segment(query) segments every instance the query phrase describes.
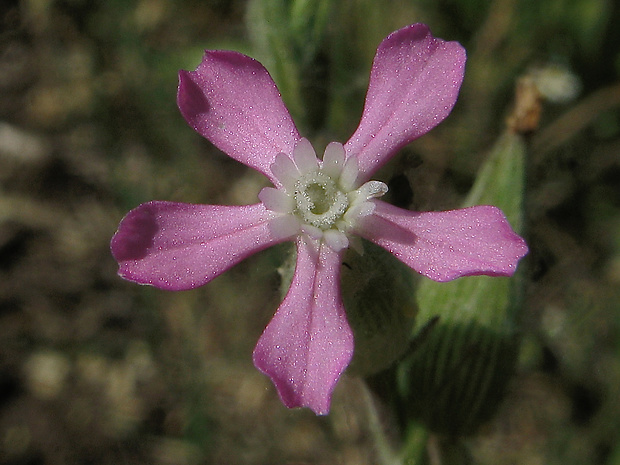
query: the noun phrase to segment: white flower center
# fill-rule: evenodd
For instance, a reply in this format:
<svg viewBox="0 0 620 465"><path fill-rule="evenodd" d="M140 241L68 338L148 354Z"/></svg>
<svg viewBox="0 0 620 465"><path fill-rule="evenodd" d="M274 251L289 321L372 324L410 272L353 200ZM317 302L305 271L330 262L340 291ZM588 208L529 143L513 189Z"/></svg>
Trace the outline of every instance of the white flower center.
<svg viewBox="0 0 620 465"><path fill-rule="evenodd" d="M269 224L273 233L280 237L291 237L301 232L314 239L323 240L335 250L341 250L349 246L351 238L348 233L353 229L359 219L372 213L375 207L372 199L384 195L387 191L387 185L378 181L369 181L358 187L357 183L358 169L357 160L354 156L345 161L345 151L343 145L332 141L327 147L322 161L317 159L315 152L308 140L302 138L294 150L292 159L282 153L277 155L270 169L282 186L276 188L267 187L260 192L259 197L266 208L281 214Z"/></svg>
<svg viewBox="0 0 620 465"><path fill-rule="evenodd" d="M320 171L303 174L295 183L294 197L296 205L294 212L307 223L323 230L331 229L346 211L349 204L346 194L342 192L337 184L331 177Z"/></svg>

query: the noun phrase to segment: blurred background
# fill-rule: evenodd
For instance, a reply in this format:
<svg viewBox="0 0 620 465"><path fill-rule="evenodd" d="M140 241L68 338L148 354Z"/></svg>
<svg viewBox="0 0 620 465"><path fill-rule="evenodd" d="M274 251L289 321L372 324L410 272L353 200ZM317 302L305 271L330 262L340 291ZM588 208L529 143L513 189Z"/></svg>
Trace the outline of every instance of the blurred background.
<svg viewBox="0 0 620 465"><path fill-rule="evenodd" d="M620 27L620 5L614 0L396 0L384 3L367 0L318 1L250 0L5 0L0 7L0 463L19 465L102 464L196 465L201 464L387 464L386 443L398 449L400 428L355 373L344 375L335 392L329 417L316 417L309 411L283 408L269 380L252 367L251 350L279 302L281 246L252 257L201 289L171 294L118 279L108 244L122 216L132 208L151 199L220 204L252 204L267 180L222 154L188 127L176 107L177 71L197 67L205 48L235 49L257 58L271 71L302 133L312 139L319 153L330 140L346 141L359 121L372 58L379 43L391 31L415 22L427 22L435 36L463 43L469 55L462 93L451 116L441 126L404 149L377 177L391 184L392 200L417 211L459 208L488 152L508 126L523 136L527 149L524 230L531 250L524 263L524 301L520 321L521 345L515 373L497 410L487 422L463 436L463 464L620 464ZM515 91L525 76L533 92L515 128ZM423 463L448 463L433 454L431 433Z"/></svg>

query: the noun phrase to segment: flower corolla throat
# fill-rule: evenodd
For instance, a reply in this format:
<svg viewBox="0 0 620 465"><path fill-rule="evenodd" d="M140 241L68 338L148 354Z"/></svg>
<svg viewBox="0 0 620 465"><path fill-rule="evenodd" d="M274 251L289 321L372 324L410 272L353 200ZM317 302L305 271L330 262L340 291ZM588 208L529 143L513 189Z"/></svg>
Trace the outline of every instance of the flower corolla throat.
<svg viewBox="0 0 620 465"><path fill-rule="evenodd" d="M369 181L359 186L357 181L359 170L357 157L347 157L342 143L332 142L326 147L322 161L318 158L308 139L302 138L293 150L292 158L283 153L278 154L270 168L275 179L279 184L276 188L266 187L259 194L259 198L267 209L278 214L270 224L273 234L279 237L293 236L301 232L312 239L325 241L333 250L340 251L350 245L349 232L353 230L359 219L373 213L375 205L371 200L385 194L388 189L385 183L378 181Z"/></svg>

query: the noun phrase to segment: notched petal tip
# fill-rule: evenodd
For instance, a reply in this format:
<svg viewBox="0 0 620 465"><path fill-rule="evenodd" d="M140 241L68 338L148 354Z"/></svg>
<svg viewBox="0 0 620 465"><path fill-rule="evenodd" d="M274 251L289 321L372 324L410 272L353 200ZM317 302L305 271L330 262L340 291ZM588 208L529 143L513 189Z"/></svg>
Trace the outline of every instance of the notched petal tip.
<svg viewBox="0 0 620 465"><path fill-rule="evenodd" d="M353 351L353 334L347 322L339 290L341 254L324 245L317 250L312 243L299 240L296 268L292 283L286 296L273 318L259 339L253 354L254 363L257 368L271 378L283 403L288 407L308 407L319 416L329 412L333 391L342 373L350 362Z"/></svg>
<svg viewBox="0 0 620 465"><path fill-rule="evenodd" d="M183 116L194 129L218 148L232 158L266 175L270 180L274 181L269 167L278 153L291 153L300 136L294 123L282 100L278 90L267 70L257 61L241 53L229 51L207 51L202 61L194 71L180 71L179 76L179 84L177 102Z"/></svg>
<svg viewBox="0 0 620 465"><path fill-rule="evenodd" d="M148 204L144 204L139 207L129 212L121 222L117 231L112 238L110 246L112 254L118 263L133 260L139 260L145 257L150 249L153 245L154 238L159 229L154 213Z"/></svg>
<svg viewBox="0 0 620 465"><path fill-rule="evenodd" d="M398 149L425 134L447 117L455 104L463 78L466 56L463 48L458 42L449 42L432 36L427 26L423 24L414 24L394 32L379 45L373 64L362 118L356 131L345 145L348 157L357 156L360 162L360 182L364 182L394 155Z"/></svg>
<svg viewBox="0 0 620 465"><path fill-rule="evenodd" d="M191 73L182 69L179 73L179 82L177 94L177 104L179 109L184 117L191 125L195 130L199 129L198 121L200 116L209 112L211 106L204 92L193 78Z"/></svg>
<svg viewBox="0 0 620 465"><path fill-rule="evenodd" d="M268 225L275 215L260 204L241 206L200 205L160 201L154 201L139 206L133 210L122 220L117 233L111 241L111 250L119 265L119 275L133 282L152 285L161 289L172 290L187 290L203 285L249 256L274 244L281 242L287 238L274 237Z"/></svg>
<svg viewBox="0 0 620 465"><path fill-rule="evenodd" d="M516 270L518 262L527 252L525 241L513 231L501 210L491 206L479 206L441 212L427 212L419 213L401 209L380 201L374 201L377 208L374 213L360 222L359 234L386 249L417 272L435 281L444 282L464 276L486 275L493 276L511 276Z"/></svg>

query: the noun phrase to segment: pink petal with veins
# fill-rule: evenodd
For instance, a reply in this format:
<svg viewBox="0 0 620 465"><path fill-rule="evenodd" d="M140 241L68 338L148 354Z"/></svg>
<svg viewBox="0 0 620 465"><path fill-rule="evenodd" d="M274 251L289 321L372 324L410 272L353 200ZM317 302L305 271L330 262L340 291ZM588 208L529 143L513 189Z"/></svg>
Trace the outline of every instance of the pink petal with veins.
<svg viewBox="0 0 620 465"><path fill-rule="evenodd" d="M427 26L423 24L414 24L390 34L379 46L373 63L365 105L360 125L345 146L347 157L357 156L360 172L358 179L360 184L368 180L373 173L393 156L398 149L428 132L448 116L454 106L463 79L466 55L462 46L456 42L447 42L432 36Z"/></svg>
<svg viewBox="0 0 620 465"><path fill-rule="evenodd" d="M314 243L300 238L297 243L298 256L294 276L288 293L259 340L254 352L254 365L272 379L284 404L288 407L308 407L321 416L329 412L332 392L340 376L351 360L354 342L352 332L348 324L340 292L341 252L335 252L323 243L318 251Z"/></svg>
<svg viewBox="0 0 620 465"><path fill-rule="evenodd" d="M119 264L119 275L128 280L169 290L184 290L201 286L249 256L285 239L273 236L268 222L275 216L261 204L238 206L199 205L158 201L153 201L141 205L129 212L121 222L111 242L112 254Z"/></svg>
<svg viewBox="0 0 620 465"><path fill-rule="evenodd" d="M187 121L195 130L229 156L264 174L277 185L270 168L277 154L282 152L290 155L300 137L296 127L281 99L279 91L266 69L257 61L240 53L229 51L206 51L203 60L194 72L180 71L177 101L180 110Z"/></svg>
<svg viewBox="0 0 620 465"><path fill-rule="evenodd" d="M501 210L491 206L479 206L456 210L440 212L414 212L398 208L381 201L375 200L376 210L361 222L357 230L361 236L379 245L395 255L399 259L419 273L436 281L449 281L462 276L476 275L511 276L516 270L518 262L528 251L525 241L512 230Z"/></svg>

